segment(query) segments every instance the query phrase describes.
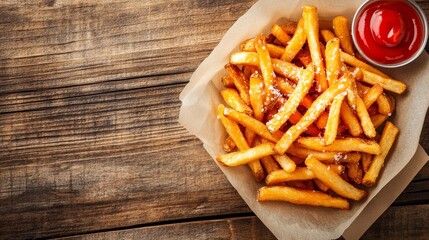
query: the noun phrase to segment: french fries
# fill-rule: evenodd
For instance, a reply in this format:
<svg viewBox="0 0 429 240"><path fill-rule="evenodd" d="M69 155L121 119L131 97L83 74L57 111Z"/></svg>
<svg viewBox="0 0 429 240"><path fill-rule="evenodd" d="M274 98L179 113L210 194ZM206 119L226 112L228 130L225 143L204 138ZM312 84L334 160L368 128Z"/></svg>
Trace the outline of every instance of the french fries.
<svg viewBox="0 0 429 240"><path fill-rule="evenodd" d="M390 92L400 94L406 91L406 85L400 81L396 80L354 56L353 48L347 19L339 15L331 21L324 21L321 27L316 8L312 6L304 6L301 19L297 22L272 25L271 33L266 34L262 33L241 43L238 51L231 54L225 67L226 73L221 80L223 87L220 93L227 106L219 104L217 114L227 133L227 137L223 143L223 148L226 153L216 157L217 161L226 166L248 165L257 182L264 182L267 186L260 188L257 194L258 201L284 201L292 203L346 209L350 209L349 200L360 201L368 194L360 186L373 186L379 177L381 169L399 131L392 123L387 122L379 141L376 129L384 123L395 111L395 100ZM318 40L322 35L322 43Z"/></svg>

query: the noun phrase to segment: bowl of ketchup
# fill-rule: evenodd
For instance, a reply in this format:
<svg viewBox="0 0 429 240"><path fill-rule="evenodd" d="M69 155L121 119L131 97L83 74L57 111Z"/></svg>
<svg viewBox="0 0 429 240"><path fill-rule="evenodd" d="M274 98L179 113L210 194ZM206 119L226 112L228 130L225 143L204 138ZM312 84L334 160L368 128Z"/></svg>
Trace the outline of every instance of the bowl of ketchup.
<svg viewBox="0 0 429 240"><path fill-rule="evenodd" d="M390 68L402 66L411 62L419 56L424 49L428 38L428 27L426 18L424 13L413 1L401 0L368 0L357 11L354 16L352 24L352 37L356 47L362 57L371 63L378 66Z"/></svg>

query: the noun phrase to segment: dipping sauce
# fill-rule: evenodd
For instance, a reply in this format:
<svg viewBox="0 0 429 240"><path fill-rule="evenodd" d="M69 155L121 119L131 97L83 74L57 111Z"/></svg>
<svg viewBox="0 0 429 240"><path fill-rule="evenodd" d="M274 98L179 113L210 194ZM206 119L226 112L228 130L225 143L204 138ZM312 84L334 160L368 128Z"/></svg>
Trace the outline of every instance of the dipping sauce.
<svg viewBox="0 0 429 240"><path fill-rule="evenodd" d="M396 1L374 1L369 3L362 8L357 16L355 16L353 27L353 37L358 50L369 60L375 63L382 64L399 64L411 58L420 50L425 39L425 26L418 10L408 2L398 0Z"/></svg>

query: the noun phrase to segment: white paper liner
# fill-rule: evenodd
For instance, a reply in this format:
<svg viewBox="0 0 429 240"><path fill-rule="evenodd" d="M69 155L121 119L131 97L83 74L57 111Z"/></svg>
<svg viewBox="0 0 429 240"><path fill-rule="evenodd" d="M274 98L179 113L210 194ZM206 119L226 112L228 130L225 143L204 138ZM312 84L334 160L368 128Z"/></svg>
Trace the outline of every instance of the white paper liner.
<svg viewBox="0 0 429 240"><path fill-rule="evenodd" d="M396 113L391 120L400 130L397 141L387 159L377 185L370 189L367 198L361 202L351 202L351 209L346 211L340 210L295 205L283 202L270 202L260 203L256 201L256 192L262 185L255 182L253 176L247 166L237 167L225 167L218 164L232 185L242 197L252 210L273 233L278 239L329 239L338 238L360 214L375 195L394 177L405 167L416 151L425 116L429 103L429 78L429 56L424 52L419 58L409 65L400 68L384 70L388 75L406 82L408 88L406 93L396 97L397 103ZM355 9L360 5L361 1L302 1L260 0L229 29L219 44L197 69L192 76L190 81L181 93L180 98L182 102L180 113L179 122L202 141L204 147L214 160L217 155L223 154L222 145L226 135L223 127L216 117L216 108L222 101L219 91L222 87L219 79L226 73L223 68L232 52L238 51L238 45L244 40L255 36L261 33L269 33L272 24L285 19L298 20L302 13L302 6L309 4L317 6L319 11L319 19L330 19L338 15L344 15L351 21Z"/></svg>

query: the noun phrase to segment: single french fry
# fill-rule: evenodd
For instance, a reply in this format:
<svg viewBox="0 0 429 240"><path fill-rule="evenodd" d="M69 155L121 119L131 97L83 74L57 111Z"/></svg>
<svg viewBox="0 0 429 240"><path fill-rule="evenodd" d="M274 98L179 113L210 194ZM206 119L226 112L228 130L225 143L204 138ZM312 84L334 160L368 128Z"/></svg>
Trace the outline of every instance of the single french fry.
<svg viewBox="0 0 429 240"><path fill-rule="evenodd" d="M287 151L288 154L301 158L305 159L307 156L311 155L317 158L321 161L325 163L335 163L339 162L352 163L357 162L361 159L361 154L356 152L341 152L325 151L325 152L313 150L306 148L304 146L295 143L291 145Z"/></svg>
<svg viewBox="0 0 429 240"><path fill-rule="evenodd" d="M340 55L340 40L337 38L333 38L327 42L325 53L326 69L327 80L329 85L330 86L337 81L340 73L341 62Z"/></svg>
<svg viewBox="0 0 429 240"><path fill-rule="evenodd" d="M225 88L220 91L221 94L226 103L231 107L237 111L250 115L254 114L253 113L253 110L244 102L235 89L231 88Z"/></svg>
<svg viewBox="0 0 429 240"><path fill-rule="evenodd" d="M256 182L260 182L265 179L265 173L263 168L262 167L261 163L259 159L256 159L256 160L249 162L248 165L252 172L255 178Z"/></svg>
<svg viewBox="0 0 429 240"><path fill-rule="evenodd" d="M349 204L347 200L337 197L333 197L325 193L309 190L301 190L289 187L283 186L272 186L268 187L263 187L259 189L257 196L258 201L262 202L267 201L284 201L296 204L302 204L314 206L330 207L334 208L345 209L349 209Z"/></svg>
<svg viewBox="0 0 429 240"><path fill-rule="evenodd" d="M392 114L394 110L388 96L384 94L383 94L377 99L378 111L379 113L385 115L390 115Z"/></svg>
<svg viewBox="0 0 429 240"><path fill-rule="evenodd" d="M367 109L375 102L376 102L378 98L382 95L383 91L383 87L379 84L377 83L364 95L362 99Z"/></svg>
<svg viewBox="0 0 429 240"><path fill-rule="evenodd" d="M360 69L360 70L364 70L364 69L380 75L386 78L389 78L389 76L388 76L379 70L362 61L351 55L342 51L341 50L340 55L341 59L346 63L350 65Z"/></svg>
<svg viewBox="0 0 429 240"><path fill-rule="evenodd" d="M267 185L274 185L285 182L290 181L297 181L314 179L316 177L311 170L306 167L298 167L292 172L288 172L282 169L283 170L278 170L274 171L267 175L265 180ZM338 167L330 165L327 165L329 169L333 170L335 173L340 174L345 170L344 166L340 164L336 164L343 167Z"/></svg>
<svg viewBox="0 0 429 240"><path fill-rule="evenodd" d="M250 78L250 87L249 85L250 91L249 90L250 95L250 101L254 114L255 119L262 122L264 117L264 84L262 79L258 72L254 73Z"/></svg>
<svg viewBox="0 0 429 240"><path fill-rule="evenodd" d="M292 38L289 42L289 43L286 47L281 57L281 60L289 62L291 62L302 48L306 41L307 40L306 35L304 31L304 26L303 19L301 18L298 23L296 30Z"/></svg>
<svg viewBox="0 0 429 240"><path fill-rule="evenodd" d="M216 160L227 166L237 166L250 163L251 162L255 160L257 160L263 157L275 154L275 152L273 148L275 144L269 143L263 143L252 148L248 148L248 149L225 154L223 155L217 156Z"/></svg>
<svg viewBox="0 0 429 240"><path fill-rule="evenodd" d="M274 24L271 29L272 34L277 38L277 40L285 46L286 46L291 39L291 38L278 24Z"/></svg>
<svg viewBox="0 0 429 240"><path fill-rule="evenodd" d="M258 135L268 140L273 142L277 142L279 140L273 136L268 129L265 124L248 115L239 112L229 108L225 108L223 112L224 115L228 118L234 121L235 121L245 127L248 128L254 132Z"/></svg>
<svg viewBox="0 0 429 240"><path fill-rule="evenodd" d="M335 96L345 91L349 87L350 83L346 78L341 78L318 97L297 124L289 128L287 132L283 136L276 144L275 149L279 154L284 154L290 146L308 127L311 124L317 119L324 110L332 101Z"/></svg>
<svg viewBox="0 0 429 240"><path fill-rule="evenodd" d="M362 81L374 85L378 83L379 84L385 89L392 92L399 94L403 93L406 89L406 86L403 82L389 78L384 77L376 73L363 69L360 70L363 72L363 77Z"/></svg>
<svg viewBox="0 0 429 240"><path fill-rule="evenodd" d="M226 64L225 67L226 70L232 78L240 96L246 104L246 105L250 105L249 87L248 82L246 79L244 75L238 67L234 65L230 64Z"/></svg>
<svg viewBox="0 0 429 240"><path fill-rule="evenodd" d="M231 137L229 136L225 139L224 143L223 148L224 151L228 153L231 152L235 151L237 147L235 143Z"/></svg>
<svg viewBox="0 0 429 240"><path fill-rule="evenodd" d="M300 103L308 93L312 85L314 77L313 66L310 64L308 68L306 69L303 77L298 83L295 89L292 93L289 98L279 110L277 114L275 114L273 118L269 121L266 124L270 132L274 132L280 129L280 128L289 118L296 110L296 109Z"/></svg>
<svg viewBox="0 0 429 240"><path fill-rule="evenodd" d="M369 168L371 164L373 155L366 153L362 153L361 161L362 165L362 168L364 173L368 172Z"/></svg>
<svg viewBox="0 0 429 240"><path fill-rule="evenodd" d="M364 134L369 137L373 139L376 135L375 127L374 126L369 115L366 107L362 99L358 96L356 96L357 102L356 110L358 117L360 120Z"/></svg>
<svg viewBox="0 0 429 240"><path fill-rule="evenodd" d="M343 100L342 105L340 111L340 116L343 123L347 128L352 136L358 136L362 134L363 132L362 128L358 119L355 115L353 111L348 104L344 101Z"/></svg>
<svg viewBox="0 0 429 240"><path fill-rule="evenodd" d="M287 172L284 170L277 170L272 172L266 176L265 181L267 185L274 185L280 183L282 183L287 181L306 180L313 179L316 177L315 176L311 170L306 167L297 167L295 171L291 172Z"/></svg>
<svg viewBox="0 0 429 240"><path fill-rule="evenodd" d="M328 84L326 79L325 68L324 64L320 50L319 33L319 26L317 12L317 8L313 6L304 6L303 9L303 16L302 14L304 25L304 31L307 38L307 42L309 47L312 60L315 68L316 82L316 90L319 92L323 92L328 88Z"/></svg>
<svg viewBox="0 0 429 240"><path fill-rule="evenodd" d="M340 139L337 139L329 145L325 145L326 143L322 137L301 137L297 139L298 143L305 147L309 149L320 151L327 151L346 152L350 152L355 151L368 153L373 154L381 154L381 148L379 144L375 141L368 140L360 138L352 137L348 137Z"/></svg>
<svg viewBox="0 0 429 240"><path fill-rule="evenodd" d="M326 111L323 111L319 117L316 121L316 126L320 129L325 129L326 127L329 115L328 114Z"/></svg>
<svg viewBox="0 0 429 240"><path fill-rule="evenodd" d="M221 78L222 85L226 88L235 88L234 80L232 78L229 74L226 75Z"/></svg>
<svg viewBox="0 0 429 240"><path fill-rule="evenodd" d="M382 149L382 153L373 157L369 170L365 174L363 178L362 183L367 186L371 186L374 185L379 175L381 169L385 161L385 159L394 142L399 131L397 127L390 122L386 122L386 124L383 130L379 143Z"/></svg>
<svg viewBox="0 0 429 240"><path fill-rule="evenodd" d="M358 201L359 200L366 196L366 191L362 190L356 188L352 185L344 180L337 174L330 169L325 165L315 158L310 155L305 161L306 166L315 174L316 178L319 179L331 189L339 195L344 197Z"/></svg>
<svg viewBox="0 0 429 240"><path fill-rule="evenodd" d="M335 38L334 32L333 34L332 31L331 31L327 29L324 29L320 31L320 32L325 43L328 43L331 39Z"/></svg>
<svg viewBox="0 0 429 240"><path fill-rule="evenodd" d="M335 141L337 134L339 124L340 112L342 103L345 97L343 94L338 94L334 99L331 105L325 130L324 137L324 142L327 146L331 144Z"/></svg>
<svg viewBox="0 0 429 240"><path fill-rule="evenodd" d="M262 34L255 38L255 48L257 52L259 59L259 66L264 80L265 98L264 102L264 106L269 106L275 99L277 94L276 94L274 86L274 80L276 76L274 72L269 53L266 47L265 36Z"/></svg>
<svg viewBox="0 0 429 240"><path fill-rule="evenodd" d="M332 22L333 28L335 34L340 40L341 47L343 51L351 55L354 55L353 46L352 40L349 27L347 18L343 16L338 16L334 18Z"/></svg>
<svg viewBox="0 0 429 240"><path fill-rule="evenodd" d="M229 60L230 64L237 65L248 65L252 66L259 67L259 58L256 52L235 52L230 55L230 59Z"/></svg>
<svg viewBox="0 0 429 240"><path fill-rule="evenodd" d="M299 60L305 68L306 67L312 62L312 61L310 53L311 52L306 49L305 50L301 50L296 56L295 58Z"/></svg>
<svg viewBox="0 0 429 240"><path fill-rule="evenodd" d="M288 156L286 154L282 155L274 154L276 155L273 155L274 158L283 170L287 172L291 172L295 171L296 167L296 163Z"/></svg>
<svg viewBox="0 0 429 240"><path fill-rule="evenodd" d="M350 163L346 166L348 166L348 170L347 173L349 178L353 181L358 184L361 184L363 175L363 170L359 162L355 163Z"/></svg>

